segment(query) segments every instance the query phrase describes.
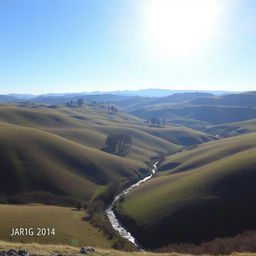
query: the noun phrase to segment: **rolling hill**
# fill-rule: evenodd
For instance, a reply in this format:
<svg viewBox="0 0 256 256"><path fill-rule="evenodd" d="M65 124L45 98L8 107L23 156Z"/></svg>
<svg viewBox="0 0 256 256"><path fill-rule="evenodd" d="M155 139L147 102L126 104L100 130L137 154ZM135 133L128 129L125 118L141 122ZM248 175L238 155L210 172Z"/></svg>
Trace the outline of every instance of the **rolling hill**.
<svg viewBox="0 0 256 256"><path fill-rule="evenodd" d="M203 227L210 219L220 215L215 209L221 209L224 217L231 214L235 207L232 203L254 192L251 184L244 188L238 184L237 179L244 184L253 180L254 160L255 156L256 134L252 133L218 141L215 132L205 132L175 125L162 125L155 127L137 117L126 113L112 112L99 106L68 107L60 105L49 105L23 102L21 103L2 103L0 110L0 203L29 203L34 202L46 204L74 206L78 201L87 202L99 197L107 191L111 184L118 184L126 186L145 176L149 173L146 162L162 153L168 156L162 164L160 171L153 180L133 191L118 207L118 211L121 217L131 230L142 242L147 248L158 248L167 245L171 242L200 242L204 239L209 240L217 236L234 235L250 226L254 228L254 224L240 221L241 225L228 229L237 219L241 220L246 209L255 207L250 198L239 205L240 209L225 226L224 219L218 218L222 228L213 227L210 234ZM122 133L129 134L132 139L132 145L127 155L122 157L104 152L105 140L107 136L114 133ZM188 226L198 230L192 238L183 234ZM248 128L253 131L253 120L236 124ZM240 193L228 193L237 187ZM247 170L245 175L241 175L243 168ZM208 129L218 127L207 125ZM190 218L185 218L188 211ZM231 182L226 187L227 180ZM213 214L206 214L209 210ZM235 124L229 123L227 127Z"/></svg>
<svg viewBox="0 0 256 256"><path fill-rule="evenodd" d="M32 202L59 203L69 204L73 201L82 200L90 200L99 188L113 181L126 182L130 179L139 179L141 170L147 167L142 163L118 157L74 142L59 136L46 132L34 129L1 123L0 128L0 143L1 147L0 156L0 172L1 177L0 184L2 201L11 202Z"/></svg>
<svg viewBox="0 0 256 256"><path fill-rule="evenodd" d="M233 94L229 94L221 96L203 97L199 97L195 99L190 100L190 104L195 105L208 105L237 106L255 106L256 94L256 92L252 92L254 91L250 92L241 93Z"/></svg>
<svg viewBox="0 0 256 256"><path fill-rule="evenodd" d="M163 98L158 98L156 104L150 104L132 109L128 112L131 114L145 119L149 119L154 117L165 118L168 122L172 123L172 122L186 126L195 128L199 128L201 125L196 126L196 122L208 124L218 124L245 121L256 117L256 92L247 92L249 93L231 94L220 96L207 96L192 94L192 100L187 94L178 96L182 99L180 102L172 100L171 96Z"/></svg>
<svg viewBox="0 0 256 256"><path fill-rule="evenodd" d="M200 105L196 106L192 105L173 105L171 106L167 104L160 104L147 107L141 108L131 111L130 114L140 117L140 118L149 119L153 117L165 118L167 120L171 123L172 121L177 119L181 121L185 119L185 122L180 122L180 124L186 124L186 120L193 119L191 120L196 120L210 124L217 124L235 122L243 121L255 118L256 116L256 107L234 106L218 106Z"/></svg>
<svg viewBox="0 0 256 256"><path fill-rule="evenodd" d="M199 145L194 149L186 151L167 157L160 168L158 176L129 193L116 207L118 214L122 220L136 236L141 243L148 248L159 248L172 243L198 243L219 237L232 236L248 229L256 229L256 220L254 214L256 207L255 199L256 189L255 185L256 175L256 133L248 134Z"/></svg>
<svg viewBox="0 0 256 256"><path fill-rule="evenodd" d="M1 162L0 166L1 178L0 184L1 188L0 202L23 203L37 202L55 204L73 205L77 200L86 201L105 191L109 184L116 182L124 184L134 181L147 174L145 162L161 153L174 153L183 148L181 141L184 136L194 144L214 139L207 134L188 129L177 128L169 126L162 128L149 127L144 122L137 118L123 113L112 114L104 110L92 107L74 108L69 108L62 106L56 106L25 103L22 106L14 104L3 104L0 108L0 141L1 149L0 156ZM110 154L102 151L107 136L113 133L126 133L132 137L132 146L129 153L125 158Z"/></svg>
<svg viewBox="0 0 256 256"><path fill-rule="evenodd" d="M108 113L106 110L93 107L73 108L68 108L63 106L59 106L52 108L48 105L38 105L33 104L26 107L20 107L7 105L4 107L0 108L0 121L10 124L34 128L58 135L83 145L97 149L103 149L106 137L112 133L126 133L131 135L133 143L128 158L145 162L151 157L156 155L160 152L175 152L185 146L193 144L197 144L214 139L214 136L201 132L190 129L175 126L155 127L150 127L141 120L136 117L123 113Z"/></svg>
<svg viewBox="0 0 256 256"><path fill-rule="evenodd" d="M204 131L211 134L217 135L220 137L226 137L235 136L239 135L256 131L256 119L252 119L250 120L246 120L248 121L230 123L224 124L207 126Z"/></svg>
<svg viewBox="0 0 256 256"><path fill-rule="evenodd" d="M88 215L85 211L77 211L77 210L65 207L53 206L48 206L37 204L32 204L28 205L0 205L0 216L1 228L0 237L1 241L18 242L23 243L22 247L29 243L33 244L37 243L46 244L55 244L55 246L60 246L65 244L67 246L82 246L80 245L96 246L110 249L113 243L113 241L104 236L102 231L92 226L88 220L87 221ZM33 228L34 234L37 234L37 228L49 227L51 231L54 227L55 235L39 236L21 236L23 237L15 236L11 237L10 234L13 227L26 227ZM45 244L40 246L46 248ZM3 248L1 244L0 248Z"/></svg>

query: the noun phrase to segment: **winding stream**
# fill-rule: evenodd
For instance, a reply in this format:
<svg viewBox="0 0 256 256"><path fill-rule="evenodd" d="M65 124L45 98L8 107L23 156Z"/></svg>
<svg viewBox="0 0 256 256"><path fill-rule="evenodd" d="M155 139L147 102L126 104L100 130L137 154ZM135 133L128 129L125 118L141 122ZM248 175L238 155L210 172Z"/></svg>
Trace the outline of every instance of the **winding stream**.
<svg viewBox="0 0 256 256"><path fill-rule="evenodd" d="M112 226L121 236L122 237L128 240L134 244L138 249L143 249L143 246L140 245L132 235L123 225L117 218L113 210L114 205L116 201L117 201L123 196L127 194L134 189L139 186L143 183L152 178L153 175L156 171L158 162L153 163L152 174L148 176L143 179L132 185L126 189L122 191L122 192L115 196L111 204L107 207L105 211L109 219Z"/></svg>

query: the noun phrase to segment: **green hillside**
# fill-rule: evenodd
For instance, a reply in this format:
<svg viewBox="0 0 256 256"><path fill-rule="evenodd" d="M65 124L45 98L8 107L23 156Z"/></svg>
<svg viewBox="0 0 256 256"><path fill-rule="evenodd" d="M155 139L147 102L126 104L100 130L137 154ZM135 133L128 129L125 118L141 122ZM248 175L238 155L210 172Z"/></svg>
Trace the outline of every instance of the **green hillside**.
<svg viewBox="0 0 256 256"><path fill-rule="evenodd" d="M256 119L252 119L250 120L249 120L241 122L237 122L225 124L208 126L205 130L206 132L212 134L220 136L218 137L223 137L236 136L242 134L251 132L256 131Z"/></svg>
<svg viewBox="0 0 256 256"><path fill-rule="evenodd" d="M255 106L256 94L255 90L251 92L247 92L234 94L229 94L221 96L203 97L199 97L195 99L190 100L190 104L197 105L217 105L236 106L247 106L245 107L251 106Z"/></svg>
<svg viewBox="0 0 256 256"><path fill-rule="evenodd" d="M190 95L185 93L180 95L179 94L167 97L158 98L150 104L139 106L136 108L129 109L130 114L134 115L141 118L148 119L157 117L160 118L165 119L170 123L177 124L201 130L208 124L215 125L234 122L240 122L255 118L256 116L256 103L255 105L256 96L256 92L247 92L249 93L231 94L220 96L205 96L195 95L194 98ZM174 100L175 98L179 99L179 96L181 100Z"/></svg>
<svg viewBox="0 0 256 256"><path fill-rule="evenodd" d="M256 133L247 134L218 141L205 143L192 150L185 151L171 156L166 159L160 169L158 176L131 192L118 207L118 213L131 230L142 244L149 248L155 248L178 242L190 242L197 243L215 238L234 235L247 229L256 228L256 220L254 215L256 208L255 198L256 190L255 184L256 176Z"/></svg>
<svg viewBox="0 0 256 256"><path fill-rule="evenodd" d="M102 231L92 226L86 218L88 216L86 212L82 211L77 211L71 208L55 206L35 205L0 205L0 216L1 228L0 237L1 241L8 241L26 243L56 244L57 245L78 246L85 245L111 249L113 241L104 236ZM10 234L13 227L26 227L33 228L34 234L37 234L37 228L49 227L51 231L54 227L55 235L37 236L21 236L23 237L15 236L11 237Z"/></svg>
<svg viewBox="0 0 256 256"><path fill-rule="evenodd" d="M173 126L169 125L164 127L159 129L160 128L148 127L138 128L157 137L159 137L165 140L175 144L177 145L188 146L199 144L216 139L216 136L213 136L209 134L203 132L180 126Z"/></svg>
<svg viewBox="0 0 256 256"><path fill-rule="evenodd" d="M254 106L246 107L248 106L233 106L211 105L191 105L186 103L178 104L172 104L160 104L137 109L130 112L132 114L141 118L148 119L155 117L164 118L170 122L177 119L186 121L187 119L198 120L201 122L206 122L210 124L217 124L243 121L255 118L256 116L256 107ZM180 123L185 124L186 123Z"/></svg>
<svg viewBox="0 0 256 256"><path fill-rule="evenodd" d="M182 145L185 146L193 144L198 144L207 141L212 140L213 136L190 129L174 126L167 126L158 128L150 127L141 120L133 116L123 113L109 113L104 110L90 107L74 108L69 108L62 106L55 108L50 108L46 105L34 105L26 107L20 107L7 105L4 107L0 108L0 121L6 123L35 128L55 134L89 147L100 149L104 147L105 140L108 135L114 133L128 133L132 138L132 145L130 153L127 157L141 161L148 161L149 158L156 155L160 152L174 152L180 149Z"/></svg>
<svg viewBox="0 0 256 256"><path fill-rule="evenodd" d="M67 203L75 199L89 200L101 186L105 186L112 181L124 182L130 179L138 179L140 175L138 171L146 166L142 163L118 157L71 141L59 136L38 130L17 126L10 125L2 123L0 127L0 167L1 176L0 183L2 200L18 202L44 201L54 203L63 201Z"/></svg>
<svg viewBox="0 0 256 256"><path fill-rule="evenodd" d="M56 205L75 206L78 201L85 202L90 202L95 199L101 199L108 202L117 190L140 179L150 172L146 162L162 153L163 155L172 154L182 150L188 146L194 146L209 141L216 140L215 136L209 134L178 126L167 125L159 127L152 127L143 120L125 113L113 113L100 108L86 106L80 107L72 107L25 103L3 104L0 109L0 203L5 203L7 208L9 204L39 203ZM125 157L122 157L104 152L105 142L108 135L121 133L130 135L132 142L131 148ZM101 201L89 205L90 210Z"/></svg>

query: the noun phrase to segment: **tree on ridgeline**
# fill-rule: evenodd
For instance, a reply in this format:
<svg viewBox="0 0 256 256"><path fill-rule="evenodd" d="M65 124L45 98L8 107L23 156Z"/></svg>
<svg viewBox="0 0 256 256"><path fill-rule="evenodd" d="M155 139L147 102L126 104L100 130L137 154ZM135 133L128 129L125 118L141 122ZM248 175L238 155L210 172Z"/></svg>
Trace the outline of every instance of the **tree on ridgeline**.
<svg viewBox="0 0 256 256"><path fill-rule="evenodd" d="M150 119L151 125L151 126L160 127L161 123L161 120L158 118L154 118L156 117Z"/></svg>
<svg viewBox="0 0 256 256"><path fill-rule="evenodd" d="M66 104L67 107L72 107L73 105L73 101L71 100L69 100Z"/></svg>
<svg viewBox="0 0 256 256"><path fill-rule="evenodd" d="M78 106L81 107L84 103L84 99L83 98L79 98L77 102Z"/></svg>
<svg viewBox="0 0 256 256"><path fill-rule="evenodd" d="M112 113L113 112L118 112L117 108L116 107L112 105L110 109Z"/></svg>

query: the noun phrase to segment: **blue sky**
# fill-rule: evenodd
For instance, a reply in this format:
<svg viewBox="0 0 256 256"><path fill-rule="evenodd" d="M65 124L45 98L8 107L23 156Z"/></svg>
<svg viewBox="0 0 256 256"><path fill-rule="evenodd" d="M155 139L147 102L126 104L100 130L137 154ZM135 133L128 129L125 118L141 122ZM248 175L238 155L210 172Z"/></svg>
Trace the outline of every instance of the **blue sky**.
<svg viewBox="0 0 256 256"><path fill-rule="evenodd" d="M153 0L25 0L0 0L0 93L31 93L35 94L53 92L75 92L101 90L102 91L131 89L154 88L208 90L256 90L256 15L256 0L219 0L220 10L216 16L215 30L210 37L196 48L181 56L175 56L176 46L172 46L171 53L161 43L167 39L160 34L160 44L156 44L151 36L148 19L148 8ZM176 22L167 18L165 22ZM177 27L181 26L178 18Z"/></svg>

